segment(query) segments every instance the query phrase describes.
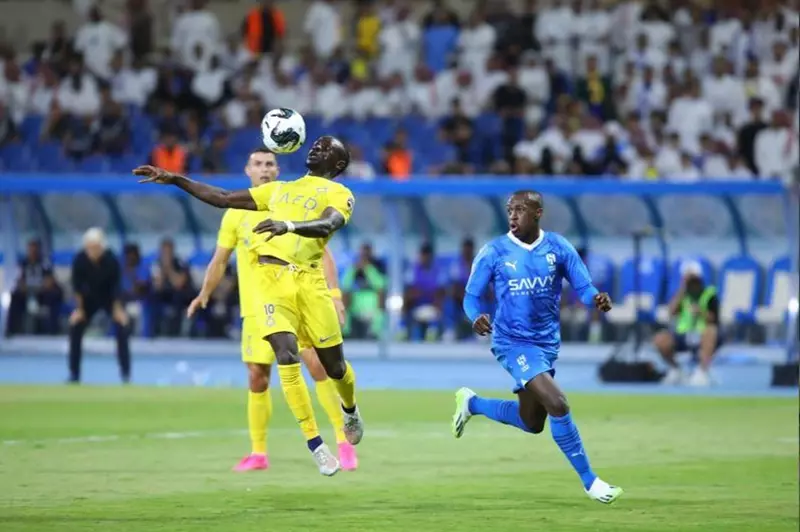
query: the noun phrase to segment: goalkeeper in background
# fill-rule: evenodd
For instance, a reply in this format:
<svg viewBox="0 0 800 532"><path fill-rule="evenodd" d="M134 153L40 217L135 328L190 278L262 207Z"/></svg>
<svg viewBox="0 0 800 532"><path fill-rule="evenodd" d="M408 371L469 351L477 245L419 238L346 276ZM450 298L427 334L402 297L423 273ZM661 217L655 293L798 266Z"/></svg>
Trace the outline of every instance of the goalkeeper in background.
<svg viewBox="0 0 800 532"><path fill-rule="evenodd" d="M272 365L275 360L275 355L270 343L260 337L255 322L261 315L256 308L257 301L253 294L257 288L253 279L254 256L248 250L253 228L265 218L265 214L255 211L227 209L222 220L215 254L207 268L201 292L191 303L187 312L190 317L200 308L205 308L211 295L222 279L231 254L236 250L242 324L242 359L247 365L249 374L248 413L248 424L251 442L251 453L243 458L233 470L240 471L267 469L269 465L267 454L267 429L272 410L270 394L268 389ZM334 384L328 377L313 348L302 346L301 357L315 381L318 400L325 410L335 430L340 464L343 470L353 470L357 468L357 458L355 448L347 442L343 429L343 414L339 404L340 400ZM254 187L277 180L279 169L275 155L265 148L259 148L251 153L244 171ZM335 302L341 323L344 319L344 309L337 283L336 265L327 249L323 261L324 273ZM305 380L301 377L301 386L307 387Z"/></svg>

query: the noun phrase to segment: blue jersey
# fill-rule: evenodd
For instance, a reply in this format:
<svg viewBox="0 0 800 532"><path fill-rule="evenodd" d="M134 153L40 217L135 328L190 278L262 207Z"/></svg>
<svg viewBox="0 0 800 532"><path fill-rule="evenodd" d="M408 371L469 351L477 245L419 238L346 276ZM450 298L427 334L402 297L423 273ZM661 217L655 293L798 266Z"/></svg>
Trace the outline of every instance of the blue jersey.
<svg viewBox="0 0 800 532"><path fill-rule="evenodd" d="M531 244L526 244L509 233L491 241L482 248L474 260L471 273L465 289L464 309L469 319L474 322L480 314L480 298L490 283L494 285L497 305L493 324L492 347L502 349L514 346L536 346L546 353L557 354L560 344L560 306L563 278L570 283L584 304L591 305L598 291L593 285L587 269L574 247L563 237L555 233L541 231L538 239Z"/></svg>

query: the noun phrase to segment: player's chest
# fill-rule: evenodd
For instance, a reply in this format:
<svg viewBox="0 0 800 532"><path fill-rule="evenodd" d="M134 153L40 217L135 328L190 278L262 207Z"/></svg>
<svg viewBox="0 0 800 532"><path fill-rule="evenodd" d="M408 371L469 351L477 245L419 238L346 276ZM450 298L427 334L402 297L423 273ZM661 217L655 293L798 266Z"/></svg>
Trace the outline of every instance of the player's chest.
<svg viewBox="0 0 800 532"><path fill-rule="evenodd" d="M548 251L540 251L514 250L501 256L495 268L495 276L508 287L509 292L513 295L533 295L549 293L557 288L559 267L558 260L555 253Z"/></svg>
<svg viewBox="0 0 800 532"><path fill-rule="evenodd" d="M299 188L281 187L272 197L269 204L269 211L273 211L277 213L305 213L319 215L326 207L328 203L328 187L307 187Z"/></svg>

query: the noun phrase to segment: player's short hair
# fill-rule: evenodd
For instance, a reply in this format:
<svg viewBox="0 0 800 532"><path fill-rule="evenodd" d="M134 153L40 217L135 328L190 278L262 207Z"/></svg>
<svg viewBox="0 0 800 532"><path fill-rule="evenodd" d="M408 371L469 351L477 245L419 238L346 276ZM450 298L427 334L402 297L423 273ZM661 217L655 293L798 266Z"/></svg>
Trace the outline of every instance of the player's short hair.
<svg viewBox="0 0 800 532"><path fill-rule="evenodd" d="M261 146L261 147L254 148L250 153L249 155L260 153L276 155L273 151L265 147Z"/></svg>
<svg viewBox="0 0 800 532"><path fill-rule="evenodd" d="M534 201L538 202L540 206L544 207L544 202L542 194L534 190L529 189L525 190L519 190L513 193L512 196L526 196Z"/></svg>
<svg viewBox="0 0 800 532"><path fill-rule="evenodd" d="M336 137L331 137L340 143L343 149L344 155L343 155L345 163L344 167L341 170L337 169L333 176L333 177L337 177L340 175L348 168L351 161L351 155L349 150L344 142Z"/></svg>

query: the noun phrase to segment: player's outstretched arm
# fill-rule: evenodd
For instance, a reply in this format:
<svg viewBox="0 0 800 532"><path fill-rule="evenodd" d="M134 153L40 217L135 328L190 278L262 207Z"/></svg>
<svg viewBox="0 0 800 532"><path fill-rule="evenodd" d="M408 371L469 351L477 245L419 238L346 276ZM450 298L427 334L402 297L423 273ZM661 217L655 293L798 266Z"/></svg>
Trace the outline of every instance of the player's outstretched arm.
<svg viewBox="0 0 800 532"><path fill-rule="evenodd" d="M293 222L291 221L281 221L269 219L263 221L256 226L253 231L258 234L271 233L267 240L288 233L294 233L307 238L326 238L345 225L345 218L338 210L332 207L328 207L323 212L320 218L314 220Z"/></svg>
<svg viewBox="0 0 800 532"><path fill-rule="evenodd" d="M233 208L247 210L259 210L257 205L249 190L230 191L192 180L182 175L173 173L150 165L144 165L133 170L133 174L144 178L138 182L143 183L170 184L174 185L207 204L220 208Z"/></svg>
<svg viewBox="0 0 800 532"><path fill-rule="evenodd" d="M233 250L218 246L211 260L208 265L205 273L201 290L197 297L192 301L187 309L187 317L192 317L200 307L205 309L211 296L224 277L228 262Z"/></svg>

